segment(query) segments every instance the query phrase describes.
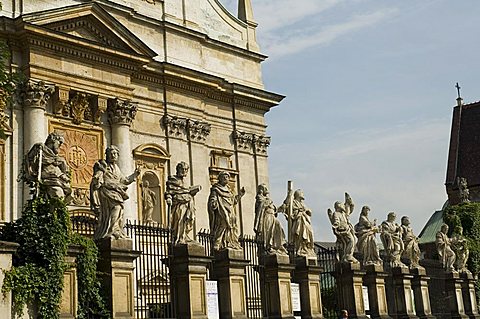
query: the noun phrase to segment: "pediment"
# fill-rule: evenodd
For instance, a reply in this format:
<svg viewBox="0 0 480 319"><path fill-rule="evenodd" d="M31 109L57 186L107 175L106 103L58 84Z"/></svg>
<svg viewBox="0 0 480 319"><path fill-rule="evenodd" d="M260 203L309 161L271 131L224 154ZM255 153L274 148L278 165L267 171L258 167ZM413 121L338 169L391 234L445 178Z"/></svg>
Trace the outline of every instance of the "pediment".
<svg viewBox="0 0 480 319"><path fill-rule="evenodd" d="M98 4L94 3L55 9L41 12L37 12L23 16L23 21L31 25L40 27L46 30L69 37L73 40L121 51L126 53L152 57L158 55L152 50L122 24Z"/></svg>

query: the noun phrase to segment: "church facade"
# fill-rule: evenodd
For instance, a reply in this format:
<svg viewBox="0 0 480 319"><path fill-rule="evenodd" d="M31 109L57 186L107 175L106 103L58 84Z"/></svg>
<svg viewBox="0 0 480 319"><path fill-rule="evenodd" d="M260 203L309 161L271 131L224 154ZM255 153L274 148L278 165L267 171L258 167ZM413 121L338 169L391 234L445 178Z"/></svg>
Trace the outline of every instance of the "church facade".
<svg viewBox="0 0 480 319"><path fill-rule="evenodd" d="M2 108L0 118L7 137L0 140L0 219L5 222L17 219L28 196L28 190L17 178L21 169L23 156L35 143L44 142L49 132L59 131L66 139L60 151L71 169L73 197L68 208L73 215L91 215L89 187L95 161L105 158L105 148L112 144L120 148L119 167L127 175L139 168L141 173L135 184L128 189L130 199L126 202L125 218L143 221L144 194L155 197L152 219L160 225L168 226L169 216L164 197L166 178L175 173L176 164L182 161L189 164L189 183L203 186L196 198L197 215L194 232L208 228L207 203L209 189L220 171L228 171L231 177L230 186L237 192L243 186L247 191L238 209L241 233L252 234L256 185L268 182L267 150L271 140L266 134L265 113L280 103L283 96L264 90L261 74L261 64L266 58L259 50L255 35L256 25L250 0L239 0L238 17L233 16L216 0L183 1L179 0L33 0L15 1L2 1L1 36L10 50L9 68L25 77L12 104Z"/></svg>

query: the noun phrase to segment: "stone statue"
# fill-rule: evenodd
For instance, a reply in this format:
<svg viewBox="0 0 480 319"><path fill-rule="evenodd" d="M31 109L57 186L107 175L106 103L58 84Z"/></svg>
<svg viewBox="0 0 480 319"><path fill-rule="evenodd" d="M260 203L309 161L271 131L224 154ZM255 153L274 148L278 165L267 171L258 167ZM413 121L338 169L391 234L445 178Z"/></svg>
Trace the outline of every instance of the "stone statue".
<svg viewBox="0 0 480 319"><path fill-rule="evenodd" d="M30 185L32 188L36 188L36 195L38 195L38 183L43 184L46 188L47 194L52 197L67 198L72 192L70 185L70 170L64 158L58 155L60 147L64 142L63 136L56 132L52 132L48 136L44 144L40 143L34 144L25 157L20 178Z"/></svg>
<svg viewBox="0 0 480 319"><path fill-rule="evenodd" d="M138 169L133 172L130 176L125 177L120 170L117 164L119 153L118 147L111 145L106 150L106 161L102 160L95 162L93 176L90 186L91 198L91 207L98 217L98 221L94 236L95 240L106 238L113 238L118 239L127 238L124 228L124 203L129 197L127 193L128 185L134 181L140 173Z"/></svg>
<svg viewBox="0 0 480 319"><path fill-rule="evenodd" d="M453 233L452 239L452 243L451 247L454 252L456 256L456 260L455 261L454 266L457 271L462 273L470 271L467 268L467 263L469 256L469 252L468 243L466 239L463 235L463 228L460 226L456 226Z"/></svg>
<svg viewBox="0 0 480 319"><path fill-rule="evenodd" d="M357 246L357 250L361 253L363 258L361 263L364 265L381 265L382 261L379 256L379 253L376 240L376 233L380 231L376 225L376 219L372 222L369 220L368 215L370 208L364 205L360 214L359 221L354 227L355 233L358 239Z"/></svg>
<svg viewBox="0 0 480 319"><path fill-rule="evenodd" d="M402 238L404 245L404 250L402 256L404 259L408 260L409 266L411 268L417 268L421 267L419 263L420 257L420 250L418 244L418 237L414 235L412 227L410 225L410 220L408 216L403 216L401 219Z"/></svg>
<svg viewBox="0 0 480 319"><path fill-rule="evenodd" d="M189 186L185 185L185 180L190 166L184 162L179 162L176 167L176 175L169 177L166 183L166 194L165 194L167 205L169 206L171 218L171 225L176 244L183 244L194 241L189 235L193 229L195 218L195 207L194 196L201 190L201 186Z"/></svg>
<svg viewBox="0 0 480 319"><path fill-rule="evenodd" d="M452 241L447 235L449 228L447 224L442 224L441 229L436 235L436 244L437 250L441 264L447 272L451 272L455 273L454 265L456 258L455 252L451 249Z"/></svg>
<svg viewBox="0 0 480 319"><path fill-rule="evenodd" d="M390 212L387 216L387 220L383 222L380 227L381 232L380 236L385 250L387 264L391 267L406 267L406 265L401 262L401 257L404 250L404 244L402 238L402 228L395 222L396 218L396 214L394 212Z"/></svg>
<svg viewBox="0 0 480 319"><path fill-rule="evenodd" d="M157 198L157 197L154 191L152 191L149 187L149 185L150 187L148 179L143 181L142 190L142 204L143 208L142 212L143 220L144 223L154 223L153 217L153 211L156 204Z"/></svg>
<svg viewBox="0 0 480 319"><path fill-rule="evenodd" d="M217 250L230 248L235 249L240 249L242 248L239 242L237 219L234 207L245 193L245 189L242 188L239 195L234 195L231 191L228 185L230 174L225 171L221 171L218 176L218 182L211 187L208 203L208 207L210 228L214 241L214 249Z"/></svg>
<svg viewBox="0 0 480 319"><path fill-rule="evenodd" d="M457 177L457 183L459 188L459 192L460 202L463 203L468 203L470 202L469 197L469 191L467 181L467 179L463 177Z"/></svg>
<svg viewBox="0 0 480 319"><path fill-rule="evenodd" d="M269 254L288 255L288 253L284 246L286 243L285 234L281 224L277 217L276 208L269 196L269 192L266 184L260 184L257 189L255 208L255 216L254 229L258 239L264 242L266 252Z"/></svg>
<svg viewBox="0 0 480 319"><path fill-rule="evenodd" d="M345 192L345 202L343 203L337 201L334 205L334 212L329 208L327 212L332 225L332 229L337 238L336 245L339 256L340 262L353 263L358 263L358 260L353 256L356 244L356 240L354 228L349 219L349 218L352 213L354 208L354 204L349 194Z"/></svg>

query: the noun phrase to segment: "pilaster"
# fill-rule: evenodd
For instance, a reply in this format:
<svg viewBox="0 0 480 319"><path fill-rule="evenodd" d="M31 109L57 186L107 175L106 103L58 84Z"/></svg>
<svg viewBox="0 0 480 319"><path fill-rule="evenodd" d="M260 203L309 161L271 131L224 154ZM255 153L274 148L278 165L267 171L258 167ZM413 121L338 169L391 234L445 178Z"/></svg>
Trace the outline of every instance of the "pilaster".
<svg viewBox="0 0 480 319"><path fill-rule="evenodd" d="M411 281L413 277L410 273L409 268L405 267L394 267L390 269L391 272L391 276L387 282L387 298L390 316L394 318L402 318L418 319L415 312Z"/></svg>
<svg viewBox="0 0 480 319"><path fill-rule="evenodd" d="M390 319L391 318L388 314L388 307L387 303L385 283L385 279L388 275L384 271L382 265L365 265L366 274L363 281L364 285L368 287L369 306L371 319L372 318Z"/></svg>
<svg viewBox="0 0 480 319"><path fill-rule="evenodd" d="M423 267L411 269L411 273L413 274L412 285L413 292L414 294L415 308L417 316L422 319L436 319L432 314L431 304L430 301L429 286L428 286L430 278L426 275L426 271Z"/></svg>
<svg viewBox="0 0 480 319"><path fill-rule="evenodd" d="M366 272L360 269L360 263L343 263L337 263L336 268L336 276L339 298L339 309L347 309L351 318L367 319L368 318L365 313L365 308L363 296L363 277L365 276Z"/></svg>
<svg viewBox="0 0 480 319"><path fill-rule="evenodd" d="M463 280L460 278L458 273L454 272L445 273L445 290L447 294L447 301L451 318L457 319L459 318L464 319L468 318L465 312L465 308L464 303L462 289Z"/></svg>
<svg viewBox="0 0 480 319"><path fill-rule="evenodd" d="M475 285L476 279L471 272L467 271L460 274L460 276L463 281L461 285L462 289L463 299L464 303L465 313L468 317L472 319L476 319L480 318L478 310L477 300L475 292Z"/></svg>
<svg viewBox="0 0 480 319"><path fill-rule="evenodd" d="M321 267L318 266L316 259L312 259L305 257L296 257L295 262L295 268L293 277L293 281L299 284L300 290L301 314L301 319L322 319L323 317L320 284L320 279Z"/></svg>

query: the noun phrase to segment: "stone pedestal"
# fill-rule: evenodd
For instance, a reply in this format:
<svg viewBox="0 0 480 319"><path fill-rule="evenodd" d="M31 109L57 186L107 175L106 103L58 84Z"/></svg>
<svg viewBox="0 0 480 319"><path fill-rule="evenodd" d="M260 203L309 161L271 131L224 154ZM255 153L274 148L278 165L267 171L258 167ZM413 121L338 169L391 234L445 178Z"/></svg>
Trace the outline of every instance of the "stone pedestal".
<svg viewBox="0 0 480 319"><path fill-rule="evenodd" d="M465 319L469 317L465 313L464 301L463 299L462 288L463 280L461 280L458 273L445 273L445 291L447 294L447 298L446 302L448 303L448 309L450 313L450 318L460 318Z"/></svg>
<svg viewBox="0 0 480 319"><path fill-rule="evenodd" d="M336 277L339 300L339 309L347 309L351 318L355 318L364 319L368 318L365 313L365 308L363 296L363 278L366 272L360 269L360 264L358 263L353 264L349 263L337 263L336 268Z"/></svg>
<svg viewBox="0 0 480 319"><path fill-rule="evenodd" d="M133 249L132 240L128 239L121 239L117 240L108 238L97 241L99 252L98 272L103 273L102 279L103 289L107 296L107 303L113 319L129 319L134 318L134 284L133 280L134 276L134 260L141 254Z"/></svg>
<svg viewBox="0 0 480 319"><path fill-rule="evenodd" d="M77 256L82 252L82 248L79 246L70 246L67 252L67 256L65 257L65 261L68 266L64 273L64 280L61 300L60 307L60 318L69 318L73 319L77 317L78 301L78 290L77 271L76 264Z"/></svg>
<svg viewBox="0 0 480 319"><path fill-rule="evenodd" d="M277 319L294 319L293 312L291 290L291 272L295 267L291 265L289 256L272 255L268 255L262 257L265 268L263 276L261 278L262 282L262 286L266 287L266 295L264 296L268 318Z"/></svg>
<svg viewBox="0 0 480 319"><path fill-rule="evenodd" d="M225 319L237 318L242 319L247 318L246 305L245 280L245 267L249 264L244 258L243 250L225 249L219 251L215 251L214 255L215 261L213 265L212 278L218 282L218 288L220 315L220 318Z"/></svg>
<svg viewBox="0 0 480 319"><path fill-rule="evenodd" d="M170 263L170 274L172 282L172 287L175 301L176 319L208 319L206 292L207 267L211 262L212 258L206 256L204 247L197 244L181 244L173 247L171 255L173 256Z"/></svg>
<svg viewBox="0 0 480 319"><path fill-rule="evenodd" d="M301 313L301 319L323 318L321 295L320 282L321 267L318 266L316 258L314 259L303 257L295 257L295 267L293 281L299 284L300 291Z"/></svg>
<svg viewBox="0 0 480 319"><path fill-rule="evenodd" d="M369 305L370 317L376 319L376 318L387 319L391 318L388 314L388 308L387 303L385 283L385 279L387 275L383 270L383 265L368 265L364 267L366 271L366 275L364 276L363 283L368 289Z"/></svg>
<svg viewBox="0 0 480 319"><path fill-rule="evenodd" d="M462 289L465 313L469 318L476 319L480 318L478 310L477 301L475 291L475 279L471 272L465 272L460 274L460 277L463 281L461 285Z"/></svg>
<svg viewBox="0 0 480 319"><path fill-rule="evenodd" d="M424 319L435 319L435 316L432 315L431 302L430 304L429 288L428 284L430 278L426 275L426 271L423 267L421 268L416 268L411 270L411 273L413 276L411 283L414 294L414 298L416 314L419 318Z"/></svg>
<svg viewBox="0 0 480 319"><path fill-rule="evenodd" d="M0 241L0 290L2 289L5 276L3 272L11 270L12 264L12 256L16 251L19 245L15 243L9 242ZM11 310L12 299L11 292L9 292L4 294L2 299L0 303L0 318L8 319L12 318L12 308Z"/></svg>
<svg viewBox="0 0 480 319"><path fill-rule="evenodd" d="M390 269L391 276L387 282L387 299L390 316L394 318L405 318L418 319L415 312L414 304L414 300L411 282L414 276L410 274L409 268L405 267L394 267Z"/></svg>

